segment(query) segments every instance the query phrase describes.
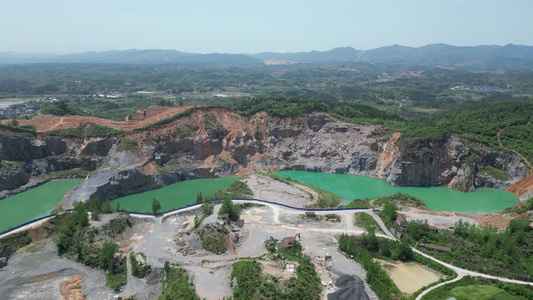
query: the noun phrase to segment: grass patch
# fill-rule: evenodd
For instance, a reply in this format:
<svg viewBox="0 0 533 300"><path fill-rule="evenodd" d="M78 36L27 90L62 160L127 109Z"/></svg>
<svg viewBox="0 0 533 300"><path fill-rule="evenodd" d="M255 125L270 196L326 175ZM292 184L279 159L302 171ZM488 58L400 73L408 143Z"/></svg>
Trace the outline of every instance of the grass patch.
<svg viewBox="0 0 533 300"><path fill-rule="evenodd" d="M326 215L325 216L326 220L330 222L339 222L341 221L340 216L339 216L335 214L328 214Z"/></svg>
<svg viewBox="0 0 533 300"><path fill-rule="evenodd" d="M344 206L347 208L366 208L370 207L370 199L354 199L348 204Z"/></svg>
<svg viewBox="0 0 533 300"><path fill-rule="evenodd" d="M108 271L105 275L106 279L106 286L110 287L112 289L116 292L120 291L121 287L126 284L127 280L127 271L126 260L124 259L120 265L116 267L112 271Z"/></svg>
<svg viewBox="0 0 533 300"><path fill-rule="evenodd" d="M481 300L496 299L533 299L533 291L524 286L510 283L504 283L499 281L476 277L467 276L459 280L445 285L430 292L423 298L424 300L443 299L447 299L453 297L457 299L477 299Z"/></svg>
<svg viewBox="0 0 533 300"><path fill-rule="evenodd" d="M489 175L499 180L506 181L511 179L511 178L510 174L505 171L501 170L489 165L486 165L480 172L480 173Z"/></svg>
<svg viewBox="0 0 533 300"><path fill-rule="evenodd" d="M512 213L514 212L523 213L530 210L533 210L533 197L528 200L520 204L512 206L513 207L507 208L502 212L507 213Z"/></svg>
<svg viewBox="0 0 533 300"><path fill-rule="evenodd" d="M182 299L195 300L201 300L198 296L195 291L193 283L191 282L188 274L186 270L178 266L171 266L167 260L164 267L165 273L165 278L163 282L165 286L161 295L156 299L161 300Z"/></svg>
<svg viewBox="0 0 533 300"><path fill-rule="evenodd" d="M513 296L505 291L493 286L487 285L471 285L467 286L456 287L449 292L450 296L456 297L458 299L476 299L480 300L499 299L521 299L523 298Z"/></svg>
<svg viewBox="0 0 533 300"><path fill-rule="evenodd" d="M281 254L287 259L283 261L283 265L294 262L297 266L295 271L296 275L287 280L280 279L271 275L263 275L261 271L261 265L255 260L243 260L233 264L230 284L233 288L233 299L309 299L320 299L320 294L322 290L322 286L320 280L317 276L315 268L309 257L301 253L301 248L293 247L292 255ZM279 253L272 253L271 256L275 261L281 257Z"/></svg>
<svg viewBox="0 0 533 300"><path fill-rule="evenodd" d="M36 176L36 177L43 178L52 178L68 176L85 177L92 173L92 171L85 170L77 168L73 169L70 169L52 172L47 174L41 175Z"/></svg>
<svg viewBox="0 0 533 300"><path fill-rule="evenodd" d="M0 172L5 173L15 170L24 166L24 162L18 161L9 161L3 160L1 161L0 162Z"/></svg>
<svg viewBox="0 0 533 300"><path fill-rule="evenodd" d="M389 196L385 196L378 199L374 201L374 204L378 206L382 206L388 202L393 202L396 204L413 207L422 208L426 207L425 203L420 199L416 197L403 193L396 193L396 194Z"/></svg>
<svg viewBox="0 0 533 300"><path fill-rule="evenodd" d="M134 219L129 215L123 214L111 220L106 224L102 226L102 231L106 234L111 237L115 237L115 236L123 233L128 227L132 227L134 223Z"/></svg>
<svg viewBox="0 0 533 300"><path fill-rule="evenodd" d="M200 236L202 243L202 247L207 250L216 254L226 253L227 249L227 236L229 232L225 227L221 225L216 225L208 224L202 228L198 233Z"/></svg>
<svg viewBox="0 0 533 300"><path fill-rule="evenodd" d="M151 270L151 266L148 264L142 264L136 259L136 255L132 252L130 255L130 259L132 271L132 275L138 278L143 278L150 274ZM146 255L143 253L139 253L143 258L145 262L146 260Z"/></svg>
<svg viewBox="0 0 533 300"><path fill-rule="evenodd" d="M48 133L53 136L66 137L76 137L80 138L91 137L105 137L118 136L123 135L124 131L100 125L94 123L88 122L89 123L81 124L74 128L55 130Z"/></svg>
<svg viewBox="0 0 533 300"><path fill-rule="evenodd" d="M31 239L27 230L22 231L0 239L0 254L7 259L18 250L30 244L31 243Z"/></svg>
<svg viewBox="0 0 533 300"><path fill-rule="evenodd" d="M124 139L120 141L117 146L117 151L135 151L139 150L138 142L134 140L126 139Z"/></svg>
<svg viewBox="0 0 533 300"><path fill-rule="evenodd" d="M237 198L250 198L254 196L252 191L245 182L238 180L227 187L214 193L212 197L206 196L204 201L214 200L214 199Z"/></svg>
<svg viewBox="0 0 533 300"><path fill-rule="evenodd" d="M373 229L378 231L381 232L380 226L379 225L372 216L364 212L360 212L362 213L356 213L353 215L357 218L356 219L355 225L364 228L368 231L372 230Z"/></svg>

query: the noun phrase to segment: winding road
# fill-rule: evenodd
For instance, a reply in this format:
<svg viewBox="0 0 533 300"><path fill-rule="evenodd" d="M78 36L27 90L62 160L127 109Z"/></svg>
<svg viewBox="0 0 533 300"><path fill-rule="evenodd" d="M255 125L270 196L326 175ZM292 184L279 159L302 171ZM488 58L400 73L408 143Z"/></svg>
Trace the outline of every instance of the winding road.
<svg viewBox="0 0 533 300"><path fill-rule="evenodd" d="M272 210L273 216L273 223L278 224L284 228L297 229L302 229L301 227L290 225L280 222L279 216L281 212L285 214L301 215L303 211L314 211L316 215L324 215L334 213L340 215L344 223L344 229L324 228L306 228L306 230L327 233L333 233L337 234L346 233L358 235L362 234L366 231L354 225L353 213L365 212L372 216L379 225L385 234L380 236L393 240L399 241L386 227L381 218L374 213L371 208L338 209L318 210L297 208L288 206L284 204L269 201L254 199L234 199L233 202L241 204L245 203L260 204L268 207ZM440 283L425 290L416 299L418 300L431 291L446 284L457 281L466 276L474 276L497 280L504 282L526 285L533 285L533 282L529 282L494 276L464 269L457 267L437 259L412 247L413 251L446 267L456 272L458 276L451 280ZM161 223L167 217L189 211L198 209L201 204L196 204L180 209L155 216L146 214L130 213L132 217L152 219L156 222ZM30 228L35 225L45 222L48 218L24 226L13 231L4 234L0 236L3 237Z"/></svg>
<svg viewBox="0 0 533 300"><path fill-rule="evenodd" d="M378 215L374 213L372 209L366 209L333 209L321 211L319 210L312 210L318 215L325 215L334 212L340 215L345 224L345 229L315 228L307 228L306 230L328 233L347 233L359 235L366 231L358 228L354 225L353 213L364 212L372 216L379 225L385 234L383 235L379 234L378 236L384 237L392 240L399 241L388 229ZM458 276L451 280L440 283L427 289L420 294L416 299L420 299L429 292L439 287L459 280L465 276L474 276L497 280L504 282L526 285L533 285L533 282L529 282L494 276L464 269L457 267L435 258L413 247L411 247L414 252L434 261L456 272ZM274 223L280 224L279 216L281 211L285 214L302 214L303 210L296 208L290 208L283 204L254 199L248 200L238 199L240 200L232 200L237 203L251 203L265 205L272 209ZM164 215L166 216L185 211L196 209L196 207L190 207L183 210L172 212ZM297 228L299 227L288 225L282 225L287 228Z"/></svg>

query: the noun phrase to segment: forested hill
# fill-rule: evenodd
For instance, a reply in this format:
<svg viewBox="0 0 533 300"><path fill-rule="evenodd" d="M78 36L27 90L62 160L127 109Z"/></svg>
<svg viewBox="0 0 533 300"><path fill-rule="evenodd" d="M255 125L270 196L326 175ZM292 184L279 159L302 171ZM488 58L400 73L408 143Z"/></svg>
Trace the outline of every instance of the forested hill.
<svg viewBox="0 0 533 300"><path fill-rule="evenodd" d="M517 151L530 161L533 161L533 102L510 101L512 102L490 103L484 103L471 106L439 116L431 118L415 120L410 121L403 133L404 138L431 136L437 136L449 133L454 133L484 144L491 147L500 147L500 143L505 148Z"/></svg>
<svg viewBox="0 0 533 300"><path fill-rule="evenodd" d="M172 50L137 50L114 51L94 52L60 55L43 55L35 56L20 54L4 53L0 53L0 64L43 63L72 63L95 64L166 64L170 63L193 64L210 64L229 63L246 64L263 63L260 59L241 54L218 54L220 53L204 54L189 53Z"/></svg>
<svg viewBox="0 0 533 300"><path fill-rule="evenodd" d="M370 106L354 103L325 102L323 101L309 101L293 98L274 98L264 99L257 98L240 101L229 106L229 108L238 112L244 115L251 115L263 111L274 117L285 117L296 116L308 113L319 111L328 113L345 121L363 123L367 122L376 124L403 125L405 121L402 117Z"/></svg>
<svg viewBox="0 0 533 300"><path fill-rule="evenodd" d="M185 64L226 63L249 64L262 63L266 60L285 60L298 63L358 62L357 61L382 64L409 64L433 66L450 66L461 67L529 69L533 68L533 46L525 46L517 45L460 47L443 44L434 44L416 48L396 45L369 50L359 50L349 47L336 48L328 51L316 51L292 53L279 53L267 52L255 54L225 54L213 53L209 54L187 53L174 50L135 50L92 52L62 55L34 55L10 53L0 53L0 64L39 63L107 63L130 64L148 64L181 63Z"/></svg>
<svg viewBox="0 0 533 300"><path fill-rule="evenodd" d="M533 65L533 46L528 46L514 45L510 44L505 46L486 46L460 47L443 44L433 44L416 48L396 45L378 48L370 50L356 50L350 47L336 48L332 50L321 52L316 51L293 53L266 53L254 54L250 56L267 60L271 59L286 60L302 63L316 63L358 61L371 63L388 64L409 64L435 66L437 65L450 66L457 66L491 68L511 67L525 69L530 69Z"/></svg>

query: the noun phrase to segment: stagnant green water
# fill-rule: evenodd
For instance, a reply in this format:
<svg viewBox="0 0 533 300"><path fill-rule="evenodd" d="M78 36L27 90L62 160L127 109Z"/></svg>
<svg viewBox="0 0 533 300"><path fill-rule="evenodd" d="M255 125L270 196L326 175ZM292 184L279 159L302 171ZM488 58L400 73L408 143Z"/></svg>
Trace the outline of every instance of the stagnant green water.
<svg viewBox="0 0 533 300"><path fill-rule="evenodd" d="M0 201L0 232L5 230L10 226L14 227L37 218L48 215L63 199L65 193L74 187L79 182L84 179L70 179L68 180L51 181L30 190L11 196Z"/></svg>
<svg viewBox="0 0 533 300"><path fill-rule="evenodd" d="M197 194L201 192L204 195L211 195L218 190L222 189L230 185L240 177L226 177L224 178L215 178L188 180L176 183L159 189L153 190L118 198L112 201L112 207L115 208L118 201L121 208L129 211L146 212L152 212L151 204L153 199L157 199L161 205L161 212L163 212L193 203L194 203Z"/></svg>
<svg viewBox="0 0 533 300"><path fill-rule="evenodd" d="M297 180L302 183L312 185L331 192L341 197L346 204L356 198L360 199L371 198L390 195L397 193L405 193L422 199L430 209L442 211L453 211L473 213L480 213L495 212L519 203L519 201L516 195L503 190L488 188L477 189L475 192L463 193L443 187L431 187L427 188L407 187L392 187L386 182L382 180L359 176L339 174L332 174L297 171L280 171L275 174L288 178L289 177Z"/></svg>

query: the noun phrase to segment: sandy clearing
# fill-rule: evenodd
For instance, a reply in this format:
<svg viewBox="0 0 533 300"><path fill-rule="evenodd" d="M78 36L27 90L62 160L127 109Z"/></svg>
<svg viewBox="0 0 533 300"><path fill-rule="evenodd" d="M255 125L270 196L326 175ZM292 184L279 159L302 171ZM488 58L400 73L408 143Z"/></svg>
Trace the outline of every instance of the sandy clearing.
<svg viewBox="0 0 533 300"><path fill-rule="evenodd" d="M298 187L292 186L282 182L274 180L266 176L257 174L253 174L244 180L254 193L254 198L277 202L296 207L305 207L313 203L313 201L307 191L308 188L298 185Z"/></svg>
<svg viewBox="0 0 533 300"><path fill-rule="evenodd" d="M246 222L259 222L261 220L261 216L257 215L247 214L241 214L241 219L242 219Z"/></svg>

